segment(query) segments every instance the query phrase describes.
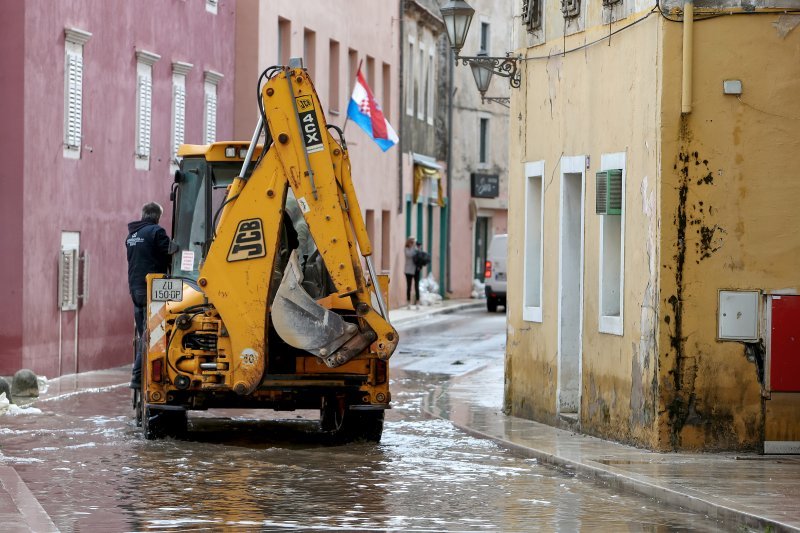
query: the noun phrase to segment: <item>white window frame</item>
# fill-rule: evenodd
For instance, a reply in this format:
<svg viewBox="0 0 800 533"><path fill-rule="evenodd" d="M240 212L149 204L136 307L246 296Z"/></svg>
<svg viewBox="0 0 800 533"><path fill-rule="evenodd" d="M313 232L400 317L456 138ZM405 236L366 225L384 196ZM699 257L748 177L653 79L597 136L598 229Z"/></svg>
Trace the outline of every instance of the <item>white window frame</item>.
<svg viewBox="0 0 800 533"><path fill-rule="evenodd" d="M414 116L414 85L415 81L414 68L414 56L416 52L415 45L416 44L415 39L409 35L407 44L408 46L408 56L405 62L405 67L406 73L405 77L406 91L406 99L405 106L406 114L410 116Z"/></svg>
<svg viewBox="0 0 800 533"><path fill-rule="evenodd" d="M218 6L219 0L205 0L205 7L206 11L210 13L215 15L218 14Z"/></svg>
<svg viewBox="0 0 800 533"><path fill-rule="evenodd" d="M477 149L476 167L479 169L488 169L491 164L491 139L492 115L485 112L478 112L477 145L478 151ZM487 125L485 143L486 161L480 161L481 153L480 155L481 141L481 121L485 119Z"/></svg>
<svg viewBox="0 0 800 533"><path fill-rule="evenodd" d="M70 159L80 159L81 155L82 135L82 125L83 61L83 47L92 34L85 31L73 28L65 28L65 63L64 108L63 157Z"/></svg>
<svg viewBox="0 0 800 533"><path fill-rule="evenodd" d="M480 22L479 40L482 40L482 32L484 24L486 25L488 30L487 33L486 47L482 49L487 55L487 56L491 56L491 27L490 18L481 15L479 23ZM481 48L479 46L479 51Z"/></svg>
<svg viewBox="0 0 800 533"><path fill-rule="evenodd" d="M136 115L136 131L134 153L136 170L149 170L150 166L152 122L152 98L153 86L152 67L161 57L157 54L143 50L136 50L137 66Z"/></svg>
<svg viewBox="0 0 800 533"><path fill-rule="evenodd" d="M416 115L418 120L425 120L425 106L424 83L427 73L425 64L426 52L426 48L423 43L419 43L418 48L419 65L414 74L415 86L417 98L415 102L416 110Z"/></svg>
<svg viewBox="0 0 800 533"><path fill-rule="evenodd" d="M434 75L436 71L434 67L435 61L434 48L432 45L429 50L428 59L428 73L427 77L428 81L427 92L427 122L430 126L434 124L434 110L435 112L434 101L435 92L434 88L435 84L434 79Z"/></svg>
<svg viewBox="0 0 800 533"><path fill-rule="evenodd" d="M601 154L600 171L622 169L622 182L621 215L600 215L599 240L599 262L598 309L599 321L598 328L600 333L622 336L624 330L623 326L624 320L624 279L625 269L624 258L625 254L626 180L626 152ZM604 298L604 264L605 242L604 236L608 216L619 216L620 228L619 287L619 315L604 315L605 303Z"/></svg>
<svg viewBox="0 0 800 533"><path fill-rule="evenodd" d="M523 274L522 314L524 321L543 323L543 261L544 223L544 172L545 164L544 160L532 162L526 162L524 166L525 188L524 207ZM539 197L538 216L529 209L532 194L538 193ZM534 179L539 181L533 186L538 188L538 192L534 190L531 184ZM533 297L529 299L530 290L534 291Z"/></svg>
<svg viewBox="0 0 800 533"><path fill-rule="evenodd" d="M179 146L185 143L186 95L186 77L193 66L193 64L177 61L172 63L172 123L171 146L171 173L178 169L179 162L177 154Z"/></svg>
<svg viewBox="0 0 800 533"><path fill-rule="evenodd" d="M220 73L209 70L204 71L204 124L203 128L205 144L210 144L216 141L218 100L218 85L224 76Z"/></svg>

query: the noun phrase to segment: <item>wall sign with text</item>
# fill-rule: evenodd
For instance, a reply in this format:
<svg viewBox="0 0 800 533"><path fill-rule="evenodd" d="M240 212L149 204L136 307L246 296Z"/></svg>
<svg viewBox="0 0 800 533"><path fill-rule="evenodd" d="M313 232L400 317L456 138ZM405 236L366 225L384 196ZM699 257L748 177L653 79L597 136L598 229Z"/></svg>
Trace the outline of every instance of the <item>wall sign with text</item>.
<svg viewBox="0 0 800 533"><path fill-rule="evenodd" d="M499 196L499 175L493 174L471 173L471 196L479 198L495 198Z"/></svg>

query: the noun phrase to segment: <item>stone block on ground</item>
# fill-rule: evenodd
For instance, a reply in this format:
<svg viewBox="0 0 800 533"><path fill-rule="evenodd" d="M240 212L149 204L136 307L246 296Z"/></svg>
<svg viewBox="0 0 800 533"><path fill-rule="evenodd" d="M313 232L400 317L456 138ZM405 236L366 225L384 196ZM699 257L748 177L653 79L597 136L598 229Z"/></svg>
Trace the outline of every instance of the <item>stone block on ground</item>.
<svg viewBox="0 0 800 533"><path fill-rule="evenodd" d="M37 397L39 396L39 388L36 374L32 371L27 369L21 369L15 373L12 384L12 393L14 396Z"/></svg>
<svg viewBox="0 0 800 533"><path fill-rule="evenodd" d="M0 376L0 394L5 393L7 398L11 404L13 402L11 391L11 387L8 381L4 378Z"/></svg>

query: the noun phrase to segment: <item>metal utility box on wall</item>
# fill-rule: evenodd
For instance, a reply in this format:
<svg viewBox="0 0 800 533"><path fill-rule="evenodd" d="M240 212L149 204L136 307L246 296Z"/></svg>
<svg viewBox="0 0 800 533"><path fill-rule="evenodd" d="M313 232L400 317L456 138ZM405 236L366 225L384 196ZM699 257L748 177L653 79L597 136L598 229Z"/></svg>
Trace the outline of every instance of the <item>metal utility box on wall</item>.
<svg viewBox="0 0 800 533"><path fill-rule="evenodd" d="M718 301L718 339L727 341L754 342L759 339L759 291L720 290Z"/></svg>
<svg viewBox="0 0 800 533"><path fill-rule="evenodd" d="M800 296L792 295L770 295L768 299L768 328L769 336L767 350L767 362L768 388L769 392L800 392Z"/></svg>
<svg viewBox="0 0 800 533"><path fill-rule="evenodd" d="M601 215L622 215L622 169L612 169L596 172L596 214Z"/></svg>

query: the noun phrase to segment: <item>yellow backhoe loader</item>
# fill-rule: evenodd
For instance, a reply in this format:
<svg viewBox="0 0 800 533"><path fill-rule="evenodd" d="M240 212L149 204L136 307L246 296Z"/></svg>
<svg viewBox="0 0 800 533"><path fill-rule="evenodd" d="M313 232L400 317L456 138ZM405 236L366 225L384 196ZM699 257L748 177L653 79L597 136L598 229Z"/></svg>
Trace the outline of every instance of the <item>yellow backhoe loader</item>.
<svg viewBox="0 0 800 533"><path fill-rule="evenodd" d="M312 81L299 61L265 70L259 79L259 118L251 142L217 142L210 145L183 145L177 154L182 158L172 186L173 215L172 232L177 248L169 275L148 274L147 326L140 346L143 351L142 390L134 401L144 436L150 440L186 431L187 411L214 408L320 409L321 430L339 440L380 440L385 409L390 407L388 360L398 344L398 334L389 322L387 304L388 276L377 276L370 258L372 250L351 178L349 156L342 132L327 124Z"/></svg>

